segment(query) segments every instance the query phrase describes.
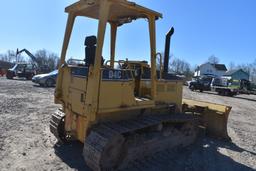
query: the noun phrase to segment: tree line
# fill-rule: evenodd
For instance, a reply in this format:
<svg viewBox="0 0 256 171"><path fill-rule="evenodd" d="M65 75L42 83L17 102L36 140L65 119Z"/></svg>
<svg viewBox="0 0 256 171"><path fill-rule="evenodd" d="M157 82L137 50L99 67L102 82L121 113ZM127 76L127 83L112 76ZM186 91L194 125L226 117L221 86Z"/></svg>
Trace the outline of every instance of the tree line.
<svg viewBox="0 0 256 171"><path fill-rule="evenodd" d="M187 61L180 58L176 57L172 54L169 59L170 59L169 66L169 72L171 72L180 75L184 75L187 79L191 79L193 77L195 69L197 68L197 66L193 66L188 62ZM45 65L49 66L51 70L53 70L57 68L59 62L59 58L57 54L43 49L41 50L37 50L34 54L38 62L38 65L41 66ZM252 82L256 83L256 59L250 63L238 64L237 66L234 62L230 62L229 66L228 67L229 70L241 69L248 73ZM21 54L16 56L16 52L12 50L8 50L5 54L0 54L0 60L13 63L18 62L33 62L31 58L25 58L25 56ZM214 55L211 55L207 60L206 62L209 62L213 64L217 64L220 63L220 59ZM157 65L159 69L160 63L160 59L158 58Z"/></svg>
<svg viewBox="0 0 256 171"><path fill-rule="evenodd" d="M174 74L179 75L185 76L187 80L190 80L194 75L195 67L192 67L190 63L185 60L184 60L180 58L176 57L172 54L169 58L169 63L168 70L169 72ZM164 55L165 54L161 53L162 59L162 63L160 60L160 58L157 58L157 69L160 69L160 62L163 66L164 61L163 60Z"/></svg>
<svg viewBox="0 0 256 171"><path fill-rule="evenodd" d="M200 65L196 66L193 66L188 62L187 61L180 58L178 58L173 55L171 55L169 59L170 59L169 66L169 72L175 73L176 74L183 75L188 79L192 78L194 75L195 69ZM228 70L234 70L241 69L250 75L250 80L254 83L256 83L256 59L250 63L238 64L237 66L234 62L230 62L229 66L227 66L228 68ZM212 55L208 57L208 59L204 62L208 62L214 64L218 64L220 63L220 59L214 55ZM160 60L158 59L157 64L159 69L160 64Z"/></svg>
<svg viewBox="0 0 256 171"><path fill-rule="evenodd" d="M38 67L46 65L52 70L56 69L59 63L59 57L57 54L44 49L40 49L42 50L38 50L33 54L36 59L37 63ZM9 50L5 53L1 53L0 56L0 60L3 61L12 63L21 62L26 62L31 63L35 62L30 57L26 55L24 57L24 54L20 54L16 55L16 51L12 50Z"/></svg>

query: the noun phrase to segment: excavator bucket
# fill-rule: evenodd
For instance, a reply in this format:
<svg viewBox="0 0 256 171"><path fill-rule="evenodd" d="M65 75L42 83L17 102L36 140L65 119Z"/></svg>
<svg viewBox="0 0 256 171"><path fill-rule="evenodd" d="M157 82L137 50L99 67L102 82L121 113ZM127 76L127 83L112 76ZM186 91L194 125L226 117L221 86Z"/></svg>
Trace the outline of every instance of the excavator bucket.
<svg viewBox="0 0 256 171"><path fill-rule="evenodd" d="M227 127L228 117L232 107L223 105L206 102L199 101L193 100L183 99L183 103L182 107L184 113L191 113L199 116L200 124L199 126L204 128L205 130L208 135L227 140L231 140L227 132Z"/></svg>

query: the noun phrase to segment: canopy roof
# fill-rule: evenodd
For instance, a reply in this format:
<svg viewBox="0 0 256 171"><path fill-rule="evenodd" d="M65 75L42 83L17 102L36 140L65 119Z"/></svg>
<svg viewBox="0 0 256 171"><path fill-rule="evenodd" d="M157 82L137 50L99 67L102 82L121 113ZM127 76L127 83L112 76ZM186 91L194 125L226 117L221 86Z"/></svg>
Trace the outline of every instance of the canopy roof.
<svg viewBox="0 0 256 171"><path fill-rule="evenodd" d="M107 0L107 1L111 2L110 13L109 12L108 22L113 23L120 25L127 23L140 18L148 18L148 16L154 16L157 21L158 18L162 18L162 14L161 14L157 12L141 6L136 4L137 3L126 1L128 0ZM78 16L83 16L92 18L97 19L99 19L99 10L100 4L103 0L81 0L67 7L65 11L69 13L73 13Z"/></svg>

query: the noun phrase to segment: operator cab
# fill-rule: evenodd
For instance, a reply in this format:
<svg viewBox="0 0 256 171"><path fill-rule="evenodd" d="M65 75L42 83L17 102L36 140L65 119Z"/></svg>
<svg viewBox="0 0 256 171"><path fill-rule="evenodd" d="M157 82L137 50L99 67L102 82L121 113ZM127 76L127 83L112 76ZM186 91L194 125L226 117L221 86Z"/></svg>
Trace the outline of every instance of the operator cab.
<svg viewBox="0 0 256 171"><path fill-rule="evenodd" d="M117 61L113 61L119 65L114 65L113 69L109 64L111 60L107 61L104 65L104 59L102 56L101 61L102 79L106 81L107 80L113 80L117 81L132 80L135 82L134 94L136 98L142 97L140 88L140 82L142 78L150 79L150 66L149 66L147 61L130 61L126 60L126 61L121 60ZM97 40L96 36L89 36L85 38L84 46L85 44L85 52L84 67L89 68L90 66L94 66L95 57L96 53Z"/></svg>
<svg viewBox="0 0 256 171"><path fill-rule="evenodd" d="M155 21L162 17L162 14L128 1L121 1L118 3L113 3L109 0L104 1L104 3L100 3L101 1L92 0L92 2L84 1L80 1L66 8L66 10L69 14L60 62L60 66L58 78L56 86L55 99L57 103L64 103L69 106L72 112L81 113L82 110L85 113L89 113L93 110L96 114L124 110L131 110L141 108L152 108L158 103L163 103L168 105L172 103L178 104L179 108L181 108L182 81L176 80L166 80L162 79L161 74L163 69L157 72L156 65L156 34ZM142 61L116 60L115 56L117 31L122 25L130 23L138 19L146 19L150 37L150 62ZM90 36L86 37L84 42L85 54L85 58L82 65L66 65L65 59L70 38L75 20L76 16L83 16L98 20L98 31L97 36ZM105 62L102 56L107 23L110 25L110 59ZM169 33L169 39L173 32L172 28ZM107 101L105 99L112 99Z"/></svg>

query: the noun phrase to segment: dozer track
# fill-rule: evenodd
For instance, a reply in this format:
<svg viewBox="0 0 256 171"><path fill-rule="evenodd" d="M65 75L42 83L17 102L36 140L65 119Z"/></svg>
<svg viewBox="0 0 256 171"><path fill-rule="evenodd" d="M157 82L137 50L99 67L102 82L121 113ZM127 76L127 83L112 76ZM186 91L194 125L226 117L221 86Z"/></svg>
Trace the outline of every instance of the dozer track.
<svg viewBox="0 0 256 171"><path fill-rule="evenodd" d="M65 115L61 110L57 110L56 112L52 114L50 122L50 129L51 133L53 133L58 140L58 141L63 142L65 142L67 139L66 138L64 126L64 121Z"/></svg>
<svg viewBox="0 0 256 171"><path fill-rule="evenodd" d="M169 115L153 115L131 120L122 121L115 123L112 122L102 123L94 127L85 141L83 155L88 166L94 170L111 170L125 167L130 162L137 159L154 154L154 153L178 146L186 146L193 143L197 136L197 120L194 115L178 114L173 115L167 114Z"/></svg>

